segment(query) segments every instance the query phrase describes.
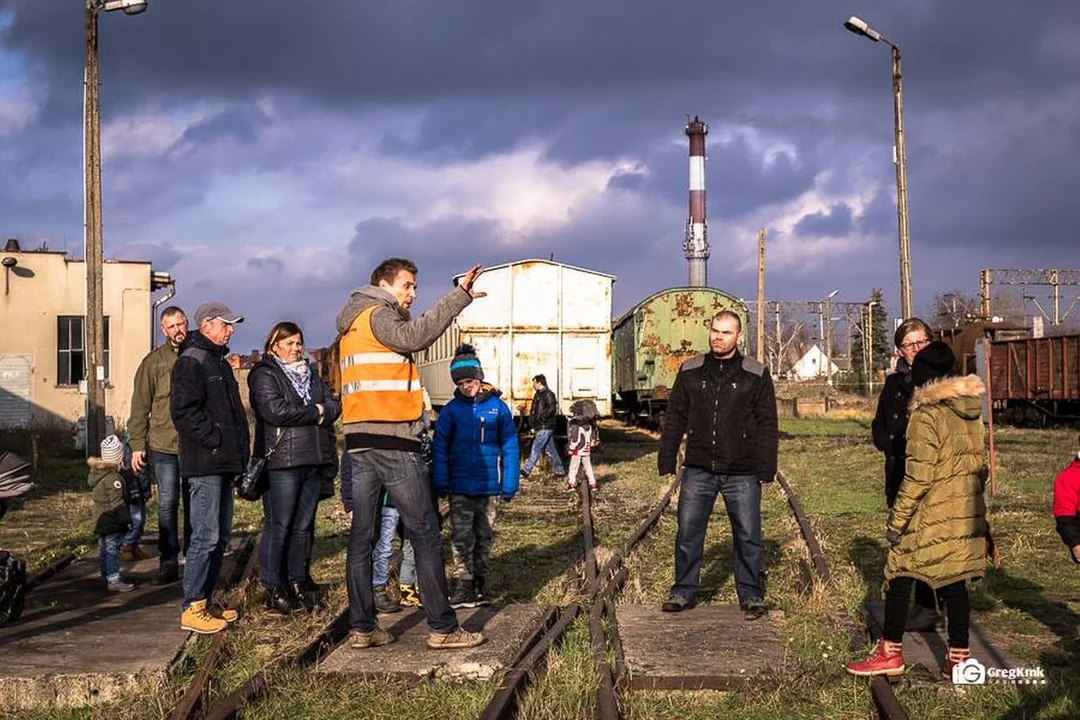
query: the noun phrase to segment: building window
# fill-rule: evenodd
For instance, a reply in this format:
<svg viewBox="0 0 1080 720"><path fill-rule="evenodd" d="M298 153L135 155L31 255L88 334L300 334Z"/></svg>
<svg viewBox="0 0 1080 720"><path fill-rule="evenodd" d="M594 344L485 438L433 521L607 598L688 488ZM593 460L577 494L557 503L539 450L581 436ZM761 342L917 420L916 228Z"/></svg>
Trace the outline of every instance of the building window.
<svg viewBox="0 0 1080 720"><path fill-rule="evenodd" d="M57 316L57 385L76 385L86 377L85 333L84 316ZM104 362L106 380L110 379L110 326L109 317L104 317Z"/></svg>

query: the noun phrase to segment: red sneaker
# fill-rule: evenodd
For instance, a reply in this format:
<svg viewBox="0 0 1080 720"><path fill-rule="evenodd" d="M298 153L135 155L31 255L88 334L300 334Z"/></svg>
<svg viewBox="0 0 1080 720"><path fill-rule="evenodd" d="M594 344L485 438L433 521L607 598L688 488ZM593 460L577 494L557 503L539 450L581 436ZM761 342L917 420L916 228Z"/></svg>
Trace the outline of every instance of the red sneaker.
<svg viewBox="0 0 1080 720"><path fill-rule="evenodd" d="M883 675L890 676L904 674L905 666L902 654L902 643L895 643L882 639L875 646L873 651L866 660L853 662L847 665L848 672L857 676L870 676Z"/></svg>
<svg viewBox="0 0 1080 720"><path fill-rule="evenodd" d="M945 662L941 669L942 674L945 679L952 680L954 667L963 663L970 659L970 650L967 648L955 648L950 646L945 657Z"/></svg>

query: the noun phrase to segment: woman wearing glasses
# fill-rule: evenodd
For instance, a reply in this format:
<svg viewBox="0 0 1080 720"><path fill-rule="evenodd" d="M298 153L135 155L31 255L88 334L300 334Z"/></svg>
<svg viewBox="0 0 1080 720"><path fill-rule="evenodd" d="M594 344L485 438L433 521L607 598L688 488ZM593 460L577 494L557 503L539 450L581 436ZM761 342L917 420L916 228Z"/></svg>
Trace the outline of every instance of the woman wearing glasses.
<svg viewBox="0 0 1080 720"><path fill-rule="evenodd" d="M925 322L918 318L909 318L900 324L894 335L894 342L900 355L896 365L896 371L886 377L883 389L879 397L876 414L872 424L873 443L885 456L885 495L888 508L892 508L905 473L906 435L909 404L914 388L910 371L916 354L930 343L931 330ZM933 593L925 583L915 582L915 612L910 614L907 629L914 631L933 629L939 617Z"/></svg>

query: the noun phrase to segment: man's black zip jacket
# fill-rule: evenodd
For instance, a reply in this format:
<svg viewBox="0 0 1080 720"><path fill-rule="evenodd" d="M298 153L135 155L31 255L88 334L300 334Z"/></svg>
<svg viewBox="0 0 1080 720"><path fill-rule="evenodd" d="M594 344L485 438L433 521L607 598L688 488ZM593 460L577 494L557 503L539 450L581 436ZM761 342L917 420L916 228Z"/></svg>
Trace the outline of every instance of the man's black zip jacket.
<svg viewBox="0 0 1080 720"><path fill-rule="evenodd" d="M777 470L778 428L774 387L767 366L737 352L733 358L720 359L710 353L694 356L683 363L669 396L658 456L658 468L661 476L677 472L677 455L684 433L687 438L684 465L701 469L717 474L753 474L762 482L773 481Z"/></svg>

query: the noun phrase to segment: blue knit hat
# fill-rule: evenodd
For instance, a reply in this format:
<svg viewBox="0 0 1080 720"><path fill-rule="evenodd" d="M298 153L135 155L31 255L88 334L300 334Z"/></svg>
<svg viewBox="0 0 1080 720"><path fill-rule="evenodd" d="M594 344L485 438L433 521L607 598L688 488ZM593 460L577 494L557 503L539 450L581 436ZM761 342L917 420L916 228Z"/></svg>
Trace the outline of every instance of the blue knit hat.
<svg viewBox="0 0 1080 720"><path fill-rule="evenodd" d="M456 384L463 380L470 379L484 380L484 374L479 360L476 355L475 349L470 344L461 344L455 351L454 357L450 365L451 380Z"/></svg>

